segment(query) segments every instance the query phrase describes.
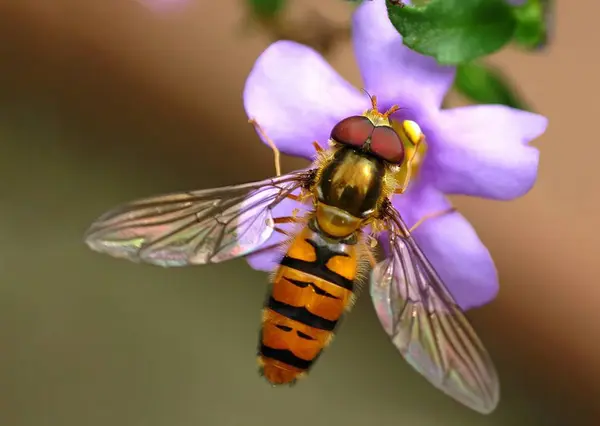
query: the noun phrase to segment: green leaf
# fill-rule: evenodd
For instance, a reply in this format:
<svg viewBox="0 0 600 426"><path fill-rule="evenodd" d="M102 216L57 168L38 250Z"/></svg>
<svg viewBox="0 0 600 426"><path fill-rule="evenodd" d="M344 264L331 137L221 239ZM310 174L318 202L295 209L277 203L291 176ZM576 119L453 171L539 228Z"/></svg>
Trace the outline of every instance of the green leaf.
<svg viewBox="0 0 600 426"><path fill-rule="evenodd" d="M494 52L498 50L512 39L516 26L516 21L513 9L505 0L431 0L426 6L420 7L407 6L401 7L390 0L386 0L388 13L393 26L403 35L404 44L415 51L436 58L440 64L456 64L469 61Z"/></svg>
<svg viewBox="0 0 600 426"><path fill-rule="evenodd" d="M514 40L519 45L528 49L537 49L543 47L547 42L549 31L550 20L552 19L553 7L553 0L528 0L524 5L515 8L514 12L517 23Z"/></svg>
<svg viewBox="0 0 600 426"><path fill-rule="evenodd" d="M283 8L285 4L285 0L247 0L249 6L252 13L257 16L263 18L272 18L276 16Z"/></svg>
<svg viewBox="0 0 600 426"><path fill-rule="evenodd" d="M455 81L455 89L475 102L485 104L501 104L520 109L529 110L525 103L520 99L518 93L511 86L507 79L497 70L483 64L473 63L466 63L458 65Z"/></svg>

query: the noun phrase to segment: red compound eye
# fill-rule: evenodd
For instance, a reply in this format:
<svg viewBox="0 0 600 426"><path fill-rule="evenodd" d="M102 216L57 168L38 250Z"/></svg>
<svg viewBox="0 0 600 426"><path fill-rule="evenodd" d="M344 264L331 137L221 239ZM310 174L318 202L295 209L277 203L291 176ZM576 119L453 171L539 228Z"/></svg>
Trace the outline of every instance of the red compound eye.
<svg viewBox="0 0 600 426"><path fill-rule="evenodd" d="M363 116L352 116L341 121L335 125L331 133L331 139L337 142L354 146L361 147L369 138L373 132L374 127L370 120Z"/></svg>
<svg viewBox="0 0 600 426"><path fill-rule="evenodd" d="M385 126L380 127L376 127L371 136L371 140L370 149L371 153L389 162L396 164L401 164L404 158L404 146L399 136L393 128Z"/></svg>

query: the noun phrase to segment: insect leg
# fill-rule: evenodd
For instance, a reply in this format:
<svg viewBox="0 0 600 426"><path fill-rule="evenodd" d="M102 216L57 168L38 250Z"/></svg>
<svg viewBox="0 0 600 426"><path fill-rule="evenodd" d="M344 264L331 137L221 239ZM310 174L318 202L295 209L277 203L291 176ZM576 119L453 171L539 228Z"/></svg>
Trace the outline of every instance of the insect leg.
<svg viewBox="0 0 600 426"><path fill-rule="evenodd" d="M289 216L285 217L282 217L274 218L273 221L275 224L297 223L299 220L294 216Z"/></svg>
<svg viewBox="0 0 600 426"><path fill-rule="evenodd" d="M262 128L255 119L249 119L249 123L253 125L255 129L262 137L265 140L272 150L274 155L274 159L276 174L276 176L281 176L280 153L279 149L278 149L273 141L267 135Z"/></svg>
<svg viewBox="0 0 600 426"><path fill-rule="evenodd" d="M366 250L366 255L369 261L371 268L374 268L377 264L377 262L373 254L370 250Z"/></svg>
<svg viewBox="0 0 600 426"><path fill-rule="evenodd" d="M323 149L316 140L312 144L315 149L316 152L319 153L323 151Z"/></svg>
<svg viewBox="0 0 600 426"><path fill-rule="evenodd" d="M296 195L292 194L288 194L286 197L295 201L301 201L301 196Z"/></svg>
<svg viewBox="0 0 600 426"><path fill-rule="evenodd" d="M456 211L456 208L452 207L451 207L444 210L428 214L420 218L409 230L410 234L411 233L426 221L430 219L437 218Z"/></svg>
<svg viewBox="0 0 600 426"><path fill-rule="evenodd" d="M274 231L283 235L287 237L291 237L292 235L288 231L284 230L281 228L276 227L272 229L274 230ZM275 246L277 246L276 244Z"/></svg>
<svg viewBox="0 0 600 426"><path fill-rule="evenodd" d="M304 191L300 191L302 192L298 195L290 194L286 195L286 198L288 198L298 202L302 203L305 201L309 194Z"/></svg>
<svg viewBox="0 0 600 426"><path fill-rule="evenodd" d="M293 211L291 216L282 217L278 217L273 219L273 223L276 225L294 223L298 223L302 221L302 219L297 217L297 212ZM286 236L290 237L293 235L287 231L279 227L274 227L273 229L277 232Z"/></svg>

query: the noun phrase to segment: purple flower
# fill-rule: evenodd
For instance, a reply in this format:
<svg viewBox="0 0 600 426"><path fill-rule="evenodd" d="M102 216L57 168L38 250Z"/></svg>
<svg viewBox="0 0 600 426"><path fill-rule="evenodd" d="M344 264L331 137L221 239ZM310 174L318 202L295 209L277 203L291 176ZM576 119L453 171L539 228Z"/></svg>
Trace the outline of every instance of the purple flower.
<svg viewBox="0 0 600 426"><path fill-rule="evenodd" d="M355 55L361 72L365 89L378 97L380 110L385 110L393 104L399 104L403 109L393 115L394 120L411 119L419 124L427 138L428 150L417 177L413 179L407 193L393 197L393 202L409 226L425 215L445 209L450 205L444 194L460 194L499 200L510 200L528 192L536 180L539 152L527 143L544 133L548 119L539 115L498 105L472 106L440 111L442 101L453 81L456 69L437 65L434 59L418 54L404 46L400 36L388 20L384 0L363 2L353 16L353 39ZM267 48L257 60L247 80L243 96L247 115L255 119L283 153L312 160L316 154L311 142L316 141L325 147L332 128L338 121L348 116L360 114L370 107L369 97L347 82L314 50L294 42L279 41ZM459 213L452 213L422 223L413 235L463 309L482 305L493 299L498 290L498 278L492 258L472 227ZM251 256L247 259L254 269L272 271L282 255L278 252L267 252ZM298 203L290 200L275 208L274 216L289 216ZM265 245L271 244L284 238L277 233Z"/></svg>

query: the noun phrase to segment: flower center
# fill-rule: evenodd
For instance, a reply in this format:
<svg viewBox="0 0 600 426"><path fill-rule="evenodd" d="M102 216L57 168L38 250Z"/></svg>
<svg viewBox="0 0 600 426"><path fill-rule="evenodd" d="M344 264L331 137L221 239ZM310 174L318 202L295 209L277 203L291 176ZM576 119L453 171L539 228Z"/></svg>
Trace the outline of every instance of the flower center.
<svg viewBox="0 0 600 426"><path fill-rule="evenodd" d="M404 145L405 153L405 158L401 168L394 176L398 182L403 182L409 169L406 166L409 160L414 156L410 167L411 173L411 178L413 179L417 176L419 172L427 151L427 144L425 138L419 143L415 153L415 146L404 133L401 122L394 120L390 120L393 129L399 134Z"/></svg>

